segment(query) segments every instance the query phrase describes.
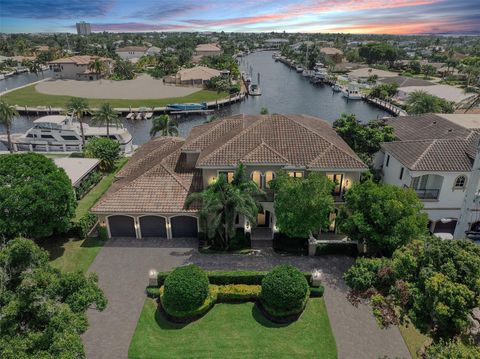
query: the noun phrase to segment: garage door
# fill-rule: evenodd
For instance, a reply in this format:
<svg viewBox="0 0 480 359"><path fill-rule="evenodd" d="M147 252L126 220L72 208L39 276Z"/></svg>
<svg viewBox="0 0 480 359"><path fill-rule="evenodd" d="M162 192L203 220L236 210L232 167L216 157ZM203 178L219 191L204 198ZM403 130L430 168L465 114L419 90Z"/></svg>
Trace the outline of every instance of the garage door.
<svg viewBox="0 0 480 359"><path fill-rule="evenodd" d="M134 224L134 218L127 216L112 216L108 218L108 222L110 230L111 237L136 237L135 229Z"/></svg>
<svg viewBox="0 0 480 359"><path fill-rule="evenodd" d="M140 223L141 233L142 237L158 237L165 238L167 237L166 230L166 222L163 217L155 216L144 216L139 219Z"/></svg>
<svg viewBox="0 0 480 359"><path fill-rule="evenodd" d="M448 233L453 235L454 233L457 222L456 220L452 220L452 221L447 223L443 223L440 221L437 222L434 229L434 233Z"/></svg>
<svg viewBox="0 0 480 359"><path fill-rule="evenodd" d="M195 238L198 236L197 221L196 217L182 216L177 216L179 217L174 217L170 219L171 223L172 233L172 238Z"/></svg>

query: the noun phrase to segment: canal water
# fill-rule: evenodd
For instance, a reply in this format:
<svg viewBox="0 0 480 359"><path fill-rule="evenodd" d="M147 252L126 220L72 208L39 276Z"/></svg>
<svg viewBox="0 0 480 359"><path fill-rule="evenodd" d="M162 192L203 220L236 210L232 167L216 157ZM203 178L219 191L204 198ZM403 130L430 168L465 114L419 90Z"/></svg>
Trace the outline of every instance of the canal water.
<svg viewBox="0 0 480 359"><path fill-rule="evenodd" d="M261 89L262 96L250 97L244 101L222 108L214 114L219 117L223 117L238 113L253 114L259 114L263 107L267 108L270 113L299 114L306 114L318 117L330 122L338 118L343 112L355 114L360 121L365 121L389 115L384 111L362 101L348 101L340 93L336 93L327 85L313 85L304 77L284 64L273 60L271 51L254 53L242 58L240 65L242 71L250 74L254 83L258 83ZM151 120L133 121L124 119L124 125L132 134L134 144L142 144L149 140L149 133L151 126ZM194 125L202 124L208 116L187 116L178 118L180 136L186 137ZM14 120L12 132L23 132L30 128L33 120L37 117L21 116ZM4 133L5 129L0 125L0 133ZM5 148L0 144L0 150L4 150Z"/></svg>

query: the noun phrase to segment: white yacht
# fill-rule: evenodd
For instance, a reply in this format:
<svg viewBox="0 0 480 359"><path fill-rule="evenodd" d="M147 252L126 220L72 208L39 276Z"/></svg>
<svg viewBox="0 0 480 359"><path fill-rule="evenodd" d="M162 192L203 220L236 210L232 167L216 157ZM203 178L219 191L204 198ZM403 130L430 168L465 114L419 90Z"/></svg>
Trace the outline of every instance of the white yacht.
<svg viewBox="0 0 480 359"><path fill-rule="evenodd" d="M248 91L249 95L254 96L259 96L261 95L261 91L258 85L256 84L250 84L248 88Z"/></svg>
<svg viewBox="0 0 480 359"><path fill-rule="evenodd" d="M67 152L82 151L82 142L80 124L72 119L72 117L63 115L48 115L33 121L34 126L23 134L11 134L11 140L14 151L40 151L45 152L54 151ZM123 152L128 153L133 152L132 137L126 128L112 126L109 130L109 138L118 141ZM106 127L92 127L84 123L83 128L86 141L94 137L107 137ZM8 139L5 133L0 136L0 141L8 147Z"/></svg>
<svg viewBox="0 0 480 359"><path fill-rule="evenodd" d="M299 65L297 65L296 68L295 68L298 73L302 73L303 71L303 67Z"/></svg>
<svg viewBox="0 0 480 359"><path fill-rule="evenodd" d="M350 100L360 100L362 99L362 95L360 92L358 87L354 85L350 84L348 87L348 88L342 90L342 93L344 97Z"/></svg>
<svg viewBox="0 0 480 359"><path fill-rule="evenodd" d="M336 92L341 92L342 90L341 84L340 86L338 83L336 83L331 86L333 91Z"/></svg>

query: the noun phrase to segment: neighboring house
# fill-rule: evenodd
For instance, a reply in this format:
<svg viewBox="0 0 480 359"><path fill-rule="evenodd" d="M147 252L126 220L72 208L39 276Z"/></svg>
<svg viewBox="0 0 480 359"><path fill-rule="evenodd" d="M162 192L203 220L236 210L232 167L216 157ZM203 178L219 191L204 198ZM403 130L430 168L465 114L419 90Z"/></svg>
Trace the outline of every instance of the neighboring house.
<svg viewBox="0 0 480 359"><path fill-rule="evenodd" d="M288 44L289 42L289 40L288 39L276 38L271 38L273 39L268 39L264 41L265 46L268 48L280 48L280 47Z"/></svg>
<svg viewBox="0 0 480 359"><path fill-rule="evenodd" d="M321 172L337 183L333 195L338 206L343 202L343 194L368 168L332 128L330 124L320 119L304 115L245 115L241 114L194 127L187 139L175 137L159 137L153 139L141 147L127 164L116 176L117 180L105 195L93 206L92 211L108 229L109 237L152 237L169 238L197 237L199 226L197 215L198 207L185 208L185 201L190 193L202 191L222 173L231 181L238 163L243 163L249 176L267 193L266 198L261 201L262 209L257 218L257 227L252 229L252 225L241 216L236 219L236 227L252 233L252 241L262 238L270 241L277 230L273 199L273 194L269 188L269 183L282 168L295 177L303 177L312 172ZM335 214L331 213L331 230L335 231Z"/></svg>
<svg viewBox="0 0 480 359"><path fill-rule="evenodd" d="M478 181L472 180L472 167L474 159L478 155L477 148L480 138L480 116L469 114L428 114L415 116L407 116L388 119L388 124L394 128L397 141L382 144L381 150L375 157L375 168L380 170L385 183L392 184L403 187L410 187L414 189L424 204L424 210L428 215L430 222L429 228L432 233L443 233L442 235L448 237L453 235L461 212L468 186L474 186L474 191L478 192L479 186ZM480 206L476 204L477 209L466 211L468 228L476 227L480 222Z"/></svg>
<svg viewBox="0 0 480 359"><path fill-rule="evenodd" d="M320 53L322 53L328 56L332 56L337 55L343 56L343 51L339 49L331 47L323 47L321 48L320 49Z"/></svg>
<svg viewBox="0 0 480 359"><path fill-rule="evenodd" d="M77 195L78 196L82 190L80 189L85 181L87 181L90 175L97 170L100 160L91 158L77 158L63 157L61 158L54 158L53 160L57 167L64 169L67 175L71 181L73 187Z"/></svg>
<svg viewBox="0 0 480 359"><path fill-rule="evenodd" d="M112 73L113 67L113 59L87 55L82 55L80 56L73 56L55 60L48 63L54 74L54 78L59 79L90 80L97 80ZM89 69L90 64L96 59L100 59L105 64L103 73L96 73Z"/></svg>
<svg viewBox="0 0 480 359"><path fill-rule="evenodd" d="M146 52L146 55L153 55L160 54L161 52L161 48L153 46L152 46L148 48Z"/></svg>
<svg viewBox="0 0 480 359"><path fill-rule="evenodd" d="M222 72L219 70L203 66L197 66L190 68L182 69L177 72L175 76L170 76L165 78L165 83L172 83L188 85L203 85L207 81L214 77L221 76Z"/></svg>
<svg viewBox="0 0 480 359"><path fill-rule="evenodd" d="M224 52L222 50L217 44L213 43L210 43L206 44L200 44L196 46L195 51L195 55L198 56L215 56L220 55Z"/></svg>
<svg viewBox="0 0 480 359"><path fill-rule="evenodd" d="M137 62L140 58L146 54L148 49L147 47L139 46L126 46L128 47L124 47L116 49L115 52L120 58L124 60L128 60L132 62Z"/></svg>

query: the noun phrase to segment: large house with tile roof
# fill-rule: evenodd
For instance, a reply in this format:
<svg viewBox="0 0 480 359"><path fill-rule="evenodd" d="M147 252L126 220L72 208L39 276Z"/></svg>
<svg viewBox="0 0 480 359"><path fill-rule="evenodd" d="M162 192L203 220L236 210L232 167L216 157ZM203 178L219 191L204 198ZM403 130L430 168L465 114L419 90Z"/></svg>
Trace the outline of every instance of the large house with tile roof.
<svg viewBox="0 0 480 359"><path fill-rule="evenodd" d="M79 55L77 56L66 57L48 62L49 66L53 71L53 77L56 79L91 80L97 80L105 76L112 74L113 70L113 59L103 57L86 55ZM103 62L104 66L102 73L98 73L90 69L90 64L97 59Z"/></svg>
<svg viewBox="0 0 480 359"><path fill-rule="evenodd" d="M236 226L252 233L252 240L259 232L271 239L277 230L273 200L273 194L269 188L269 183L281 169L286 170L292 177L305 177L311 172L322 172L336 183L334 197L337 204L342 203L342 195L354 181L358 181L362 172L366 171L367 167L344 141L338 136L329 123L314 117L302 115L245 115L241 114L194 127L186 139L175 137L162 137L154 138L139 149L127 164L116 176L116 180L111 188L91 210L107 226L109 237L151 237L168 238L197 237L199 229L197 217L198 207L185 208L185 202L189 194L203 190L222 173L231 181L234 171L240 162L244 164L249 175L267 194L261 201L262 211L258 214L256 227L241 217L237 217Z"/></svg>
<svg viewBox="0 0 480 359"><path fill-rule="evenodd" d="M397 141L382 144L381 150L375 158L375 167L381 171L384 182L400 186L413 188L424 204L424 209L430 220L430 231L446 238L452 237L464 205L466 193L469 186L473 186L476 193L479 188L479 183L473 179L472 173L473 163L478 154L477 149L480 138L480 116L473 114L427 114L421 115L392 118L387 121L394 129ZM477 209L471 207L466 213L469 229L480 229L480 204ZM464 230L459 236L465 236Z"/></svg>

